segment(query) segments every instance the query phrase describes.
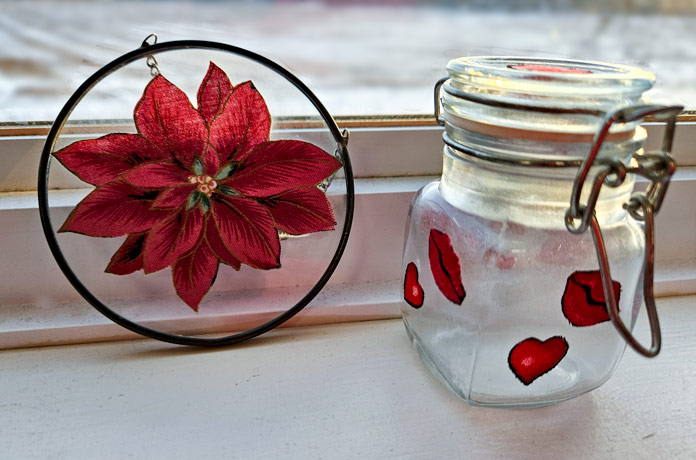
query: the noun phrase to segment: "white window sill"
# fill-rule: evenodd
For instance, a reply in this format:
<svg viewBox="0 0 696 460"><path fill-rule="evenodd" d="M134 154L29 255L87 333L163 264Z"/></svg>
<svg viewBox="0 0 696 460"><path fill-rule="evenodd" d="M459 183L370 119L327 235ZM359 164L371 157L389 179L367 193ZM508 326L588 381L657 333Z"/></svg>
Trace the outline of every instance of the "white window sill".
<svg viewBox="0 0 696 460"><path fill-rule="evenodd" d="M400 267L404 221L412 195L418 188L437 177L441 168L441 129L437 127L353 129L349 146L356 176L356 201L354 225L344 256L326 288L300 315L287 324L299 326L397 317L403 274ZM67 282L50 254L40 226L35 191L16 192L34 187L36 166L44 139L40 136L1 137L2 155L6 161L0 167L0 244L3 260L13 262L0 264L0 279L6 280L0 293L0 349L134 338L130 332L112 323L89 306ZM656 293L661 296L696 293L696 235L692 230L696 221L696 208L689 202L696 192L696 152L691 147L696 139L696 124L686 122L679 125L675 142L675 153L680 165L656 224ZM262 305L244 305L245 313L236 316L233 322L214 317L200 323L207 332L232 332L218 330L220 324L234 324L241 330L269 319L277 314L271 301ZM86 191L82 190L52 190L52 206L71 208ZM647 124L652 149L661 137L661 125ZM60 187L72 188L81 184L67 175Z"/></svg>
<svg viewBox="0 0 696 460"><path fill-rule="evenodd" d="M692 432L696 424L696 375L692 364L696 341L696 296L657 299L665 342L661 356L649 361L628 350L614 377L598 390L568 402L537 410L497 410L469 407L448 392L426 370L409 343L400 320L363 321L398 317L401 287L400 263L404 220L412 193L439 172L441 142L437 128L353 130L350 146L356 173L356 220L346 253L333 278L317 298L287 325L314 327L283 328L235 347L212 350L191 349L145 340L0 351L1 458L284 458L561 458L696 458ZM58 269L42 237L34 193L9 190L31 190L42 140L21 138L4 141L5 170L0 167L0 228L3 259L0 274L5 283L0 293L0 348L128 339L134 335L105 319L77 296ZM690 200L696 190L695 159L692 149L696 126L689 125L678 137L680 170L658 219L656 289L662 295L696 292L695 209ZM648 339L644 317L639 318L637 335ZM74 199L66 190L66 202L56 204L70 206ZM258 316L234 320L258 322Z"/></svg>
<svg viewBox="0 0 696 460"><path fill-rule="evenodd" d="M0 274L4 280L12 280L0 293L0 349L131 339L138 336L106 318L81 299L58 269L44 241L37 212L35 195L31 192L0 195L0 212L9 230L4 233L4 257L19 262L0 266ZM285 326L303 326L398 317L402 291L401 254L403 243L403 224L413 192L436 177L420 177L357 179L355 218L352 234L345 254L330 282L300 314L288 322ZM288 286L274 290L241 292L235 294L235 311L219 313L214 307L188 320L170 314L166 300L138 299L148 305L148 312L161 311L146 326L176 328L190 325L208 333L231 333L230 324L235 324L235 330L244 330L269 320L284 311L282 298L291 290L307 291L307 286ZM658 296L696 293L696 244L684 248L684 242L695 237L687 228L666 228L657 219L658 255L655 277L655 291ZM85 191L54 191L56 205L73 207ZM694 189L696 180L675 180L671 192L675 194ZM684 211L668 199L659 217L670 217ZM220 303L229 302L229 295L220 294ZM38 243L28 247L27 240Z"/></svg>
<svg viewBox="0 0 696 460"><path fill-rule="evenodd" d="M399 319L305 328L280 329L236 347L212 350L185 348L148 340L0 351L0 402L3 424L0 436L3 458L180 458L301 458L424 458L696 458L693 434L696 423L696 374L692 359L696 346L696 313L693 296L668 298L659 301L664 341L662 355L649 361L628 349L614 376L599 389L570 401L535 410L510 410L470 407L447 391L425 368L410 344ZM640 316L636 335L648 338L646 319Z"/></svg>

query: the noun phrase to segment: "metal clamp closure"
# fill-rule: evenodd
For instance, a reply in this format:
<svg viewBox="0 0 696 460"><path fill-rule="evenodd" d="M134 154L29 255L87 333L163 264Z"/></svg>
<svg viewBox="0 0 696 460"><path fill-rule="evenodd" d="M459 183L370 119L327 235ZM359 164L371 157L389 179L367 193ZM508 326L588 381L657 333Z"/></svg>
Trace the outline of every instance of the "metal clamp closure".
<svg viewBox="0 0 696 460"><path fill-rule="evenodd" d="M609 317L620 334L635 351L647 357L654 357L659 353L661 346L661 335L653 289L654 259L654 215L659 210L676 165L671 153L677 115L683 110L683 106L637 105L616 110L606 115L600 130L595 136L589 152L579 169L574 182L569 208L565 216L565 224L570 233L581 234L591 225ZM602 186L617 187L623 183L628 173L637 174L650 180L650 184L645 192L633 194L624 207L634 219L644 222L645 242L645 253L643 269L643 291L651 332L651 345L649 349L639 343L621 319L615 298L607 253L599 223L595 214L595 206ZM650 115L666 123L661 150L657 152L634 154L627 165L618 158L595 161L613 123L627 123L639 121ZM580 204L580 198L591 167L598 167L599 171L594 178L586 205Z"/></svg>
<svg viewBox="0 0 696 460"><path fill-rule="evenodd" d="M436 82L434 89L434 115L435 119L439 125L444 127L445 123L444 119L441 115L441 104L440 95L441 89L443 85L450 77L443 77Z"/></svg>

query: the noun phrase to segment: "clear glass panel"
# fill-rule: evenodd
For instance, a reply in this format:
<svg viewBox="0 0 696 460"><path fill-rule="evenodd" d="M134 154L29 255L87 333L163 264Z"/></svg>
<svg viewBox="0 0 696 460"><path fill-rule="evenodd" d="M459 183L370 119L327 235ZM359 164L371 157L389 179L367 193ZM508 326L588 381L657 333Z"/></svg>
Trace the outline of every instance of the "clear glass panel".
<svg viewBox="0 0 696 460"><path fill-rule="evenodd" d="M315 123L323 123L318 112L304 94L271 69L237 54L205 49L180 49L156 53L160 75L152 78L144 55L105 76L76 104L67 121L72 126L100 116L104 101L116 94L130 105L109 113L118 121L114 126L93 124L94 132L77 135L61 130L56 140L48 178L48 207L56 242L74 277L98 300L124 319L159 332L195 337L216 332L224 336L258 327L300 303L330 267L346 222L347 187L342 174L332 175L342 165L332 157L338 146L328 126L311 129L279 130L274 115L288 108L301 113L314 113ZM264 103L272 119L264 115Z"/></svg>

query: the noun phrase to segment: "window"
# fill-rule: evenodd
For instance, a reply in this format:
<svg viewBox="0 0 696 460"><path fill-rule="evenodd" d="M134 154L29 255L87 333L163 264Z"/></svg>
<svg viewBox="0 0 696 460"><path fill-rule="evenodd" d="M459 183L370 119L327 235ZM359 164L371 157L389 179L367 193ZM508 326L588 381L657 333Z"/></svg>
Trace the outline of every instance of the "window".
<svg viewBox="0 0 696 460"><path fill-rule="evenodd" d="M94 339L123 333L83 303L63 278L43 241L35 200L36 167L49 122L80 83L103 64L136 47L153 31L164 41L187 38L213 40L239 45L267 55L295 72L352 133L349 148L358 180L355 223L348 249L333 280L299 321L312 322L395 316L398 312L401 241L404 219L412 193L440 172L441 130L432 123L432 89L449 59L468 54L527 54L558 55L643 65L656 73L660 82L653 92L653 99L678 100L696 110L696 52L691 44L696 40L696 2L653 2L528 1L510 10L504 3L472 1L461 7L445 1L363 3L343 2L220 2L146 1L125 9L119 2L55 1L49 2L11 2L3 5L0 36L6 45L0 65L0 157L0 227L3 264L0 268L0 279L8 280L0 291L0 347ZM664 295L696 292L696 208L687 200L696 193L696 115L688 110L681 118L674 149L680 168L657 222L658 292ZM101 116L108 124L121 116L106 109L124 110L116 90ZM54 191L56 197L70 206L81 192ZM647 123L651 142L659 142L661 125ZM374 221L383 222L375 232ZM55 299L65 302L56 309Z"/></svg>
<svg viewBox="0 0 696 460"><path fill-rule="evenodd" d="M297 1L233 2L168 0L135 2L127 8L115 1L56 0L45 2L4 2L0 36L5 45L0 73L4 89L0 96L0 122L50 121L80 82L108 61L139 46L144 37L155 31L163 41L182 39L216 40L245 47L269 56L296 72L317 94L333 115L422 115L431 113L431 90L449 59L472 54L556 55L646 66L660 76L656 95L677 99L696 110L696 56L695 1L661 1L526 0L521 2L479 1L412 0L369 2L337 1Z"/></svg>

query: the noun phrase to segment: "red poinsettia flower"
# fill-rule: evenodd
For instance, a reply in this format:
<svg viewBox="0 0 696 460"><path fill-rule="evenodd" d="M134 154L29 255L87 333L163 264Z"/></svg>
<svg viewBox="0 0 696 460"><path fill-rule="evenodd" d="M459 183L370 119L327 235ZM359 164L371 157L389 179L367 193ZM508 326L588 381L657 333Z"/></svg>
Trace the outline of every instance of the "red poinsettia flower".
<svg viewBox="0 0 696 460"><path fill-rule="evenodd" d="M111 134L95 139L76 142L55 153L59 161L82 180L97 187L76 206L59 231L78 233L94 237L127 237L106 268L109 273L124 275L143 269L146 274L171 266L176 293L195 311L215 279L220 261L238 270L242 263L258 269L272 269L280 266L280 245L278 231L295 235L335 229L335 218L324 193L316 187L342 165L334 157L312 144L295 140L269 141L271 119L264 100L250 81L233 86L225 73L212 62L197 94L198 109L194 108L185 93L160 75L152 79L134 110L134 118L137 134Z"/></svg>

